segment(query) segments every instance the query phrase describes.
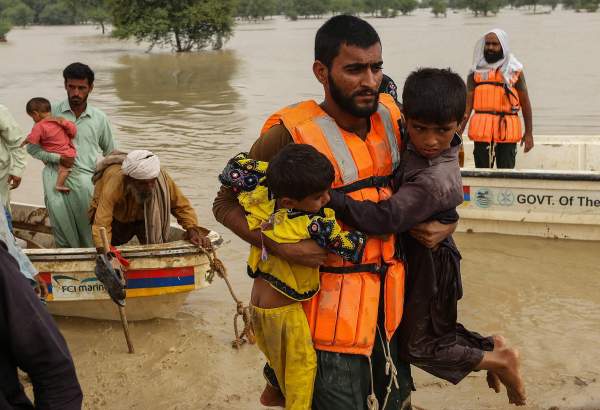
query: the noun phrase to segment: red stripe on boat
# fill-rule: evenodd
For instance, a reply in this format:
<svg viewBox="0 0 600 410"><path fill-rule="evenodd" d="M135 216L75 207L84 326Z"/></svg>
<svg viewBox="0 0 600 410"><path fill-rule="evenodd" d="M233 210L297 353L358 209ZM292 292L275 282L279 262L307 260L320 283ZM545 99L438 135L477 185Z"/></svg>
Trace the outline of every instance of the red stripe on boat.
<svg viewBox="0 0 600 410"><path fill-rule="evenodd" d="M178 267L176 268L152 269L141 269L127 270L126 275L128 279L141 279L160 278L175 277L179 277L194 276L194 267Z"/></svg>

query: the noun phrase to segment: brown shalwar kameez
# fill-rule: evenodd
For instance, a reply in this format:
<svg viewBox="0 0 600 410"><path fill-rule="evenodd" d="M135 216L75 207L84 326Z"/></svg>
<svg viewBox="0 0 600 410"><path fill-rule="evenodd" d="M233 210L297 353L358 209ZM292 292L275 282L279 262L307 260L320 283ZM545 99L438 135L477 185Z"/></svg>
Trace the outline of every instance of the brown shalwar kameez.
<svg viewBox="0 0 600 410"><path fill-rule="evenodd" d="M465 329L457 320L457 301L463 296L460 274L460 254L451 237L446 239L433 250L428 249L405 232L400 235L407 266L404 316L398 330L399 355L404 360L436 376L457 384L480 363L485 350L493 351L493 339ZM463 193L458 158L460 138L456 137L453 141L452 146L438 157L430 160L421 156L409 145L403 156L400 172L396 175L397 190L390 199L377 203L366 201L356 201L339 192L333 192L328 206L335 210L337 216L346 223L368 234L381 235L407 231L420 222L437 219L444 223L453 223L459 220L455 208L463 201Z"/></svg>

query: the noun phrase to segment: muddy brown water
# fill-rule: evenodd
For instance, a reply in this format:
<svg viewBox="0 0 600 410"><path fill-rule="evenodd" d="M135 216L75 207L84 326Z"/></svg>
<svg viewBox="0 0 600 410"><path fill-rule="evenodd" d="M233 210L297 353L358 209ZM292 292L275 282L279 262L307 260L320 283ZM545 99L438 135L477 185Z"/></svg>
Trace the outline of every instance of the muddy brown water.
<svg viewBox="0 0 600 410"><path fill-rule="evenodd" d="M38 27L12 30L6 44L0 44L0 103L9 107L25 131L32 126L22 107L31 96L43 96L55 100L63 98L61 71L68 62L83 61L94 67L98 78L90 101L109 115L118 144L122 149L147 148L156 152L194 204L204 225L222 232L228 242L220 251L239 294L247 299L251 282L244 276L245 245L216 223L209 208L218 185L216 175L228 158L251 145L267 115L281 106L306 98L320 98L321 91L311 71L313 35L323 20L291 22L276 18L259 24L241 24L223 51L181 55L157 50L145 54L146 46L101 37L93 27ZM600 409L600 366L598 357L600 341L600 259L598 243L536 239L505 236L457 234L462 253L465 296L460 307L463 323L483 333L502 333L521 350L531 409ZM262 385L260 353L252 346L233 352L230 347L234 306L223 283L217 282L208 289L192 294L176 320L157 320L131 324L137 355L127 355L118 324L78 319L57 319L73 353L86 396L85 409L258 409L257 397ZM598 68L597 42L600 37L600 14L557 12L547 15L534 15L508 10L493 18L475 18L460 12L439 20L421 11L410 17L370 20L383 38L385 71L401 85L408 72L418 66L449 66L465 74L470 64L473 44L482 31L499 26L510 33L514 51L524 64L534 109L536 134L567 135L600 133L600 76ZM455 387L416 370L417 389L412 402L425 409L509 409L504 395L491 394L485 386L483 374L474 374ZM31 159L21 188L13 193L16 200L41 203L40 164Z"/></svg>

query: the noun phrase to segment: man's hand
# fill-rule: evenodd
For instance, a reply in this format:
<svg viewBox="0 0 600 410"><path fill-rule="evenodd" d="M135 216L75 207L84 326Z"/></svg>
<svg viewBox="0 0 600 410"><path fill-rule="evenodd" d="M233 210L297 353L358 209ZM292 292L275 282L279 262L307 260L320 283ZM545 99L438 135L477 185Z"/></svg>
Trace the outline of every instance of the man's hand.
<svg viewBox="0 0 600 410"><path fill-rule="evenodd" d="M20 185L22 178L17 176L11 175L9 175L8 180L8 184L11 190L14 189L15 189Z"/></svg>
<svg viewBox="0 0 600 410"><path fill-rule="evenodd" d="M210 239L206 236L201 235L197 229L191 228L186 231L186 236L189 241L193 244L197 246L201 247L205 249L210 249L212 246Z"/></svg>
<svg viewBox="0 0 600 410"><path fill-rule="evenodd" d="M429 222L425 222L417 225L410 230L410 234L421 243L428 248L433 248L456 230L457 223L451 224L443 224L437 221L431 221Z"/></svg>
<svg viewBox="0 0 600 410"><path fill-rule="evenodd" d="M44 299L48 296L48 290L46 282L41 278L40 274L38 274L34 276L34 280L38 283L35 289L36 294L41 298Z"/></svg>
<svg viewBox="0 0 600 410"><path fill-rule="evenodd" d="M301 265L312 267L317 267L323 265L327 257L328 253L325 249L321 247L314 241L310 239L306 239L296 243L284 244L280 244L270 241L268 248L286 261ZM265 238L266 241L269 238Z"/></svg>
<svg viewBox="0 0 600 410"><path fill-rule="evenodd" d="M524 134L520 144L522 147L524 144L524 153L525 153L529 152L534 146L533 134Z"/></svg>
<svg viewBox="0 0 600 410"><path fill-rule="evenodd" d="M71 168L74 166L75 158L73 157L60 156L60 165L67 168Z"/></svg>

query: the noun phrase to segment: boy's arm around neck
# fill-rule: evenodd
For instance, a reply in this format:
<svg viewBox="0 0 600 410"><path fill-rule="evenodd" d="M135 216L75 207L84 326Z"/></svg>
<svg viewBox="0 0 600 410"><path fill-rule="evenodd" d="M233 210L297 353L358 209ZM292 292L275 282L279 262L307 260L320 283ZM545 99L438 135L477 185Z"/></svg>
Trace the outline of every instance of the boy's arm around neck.
<svg viewBox="0 0 600 410"><path fill-rule="evenodd" d="M335 191L331 192L331 201L327 206L335 210L337 216L350 226L371 235L385 235L406 231L416 224L425 220L440 210L435 209L437 202L435 198L425 186L419 183L408 182L403 185L388 199L377 203L370 201L357 201L342 193Z"/></svg>

